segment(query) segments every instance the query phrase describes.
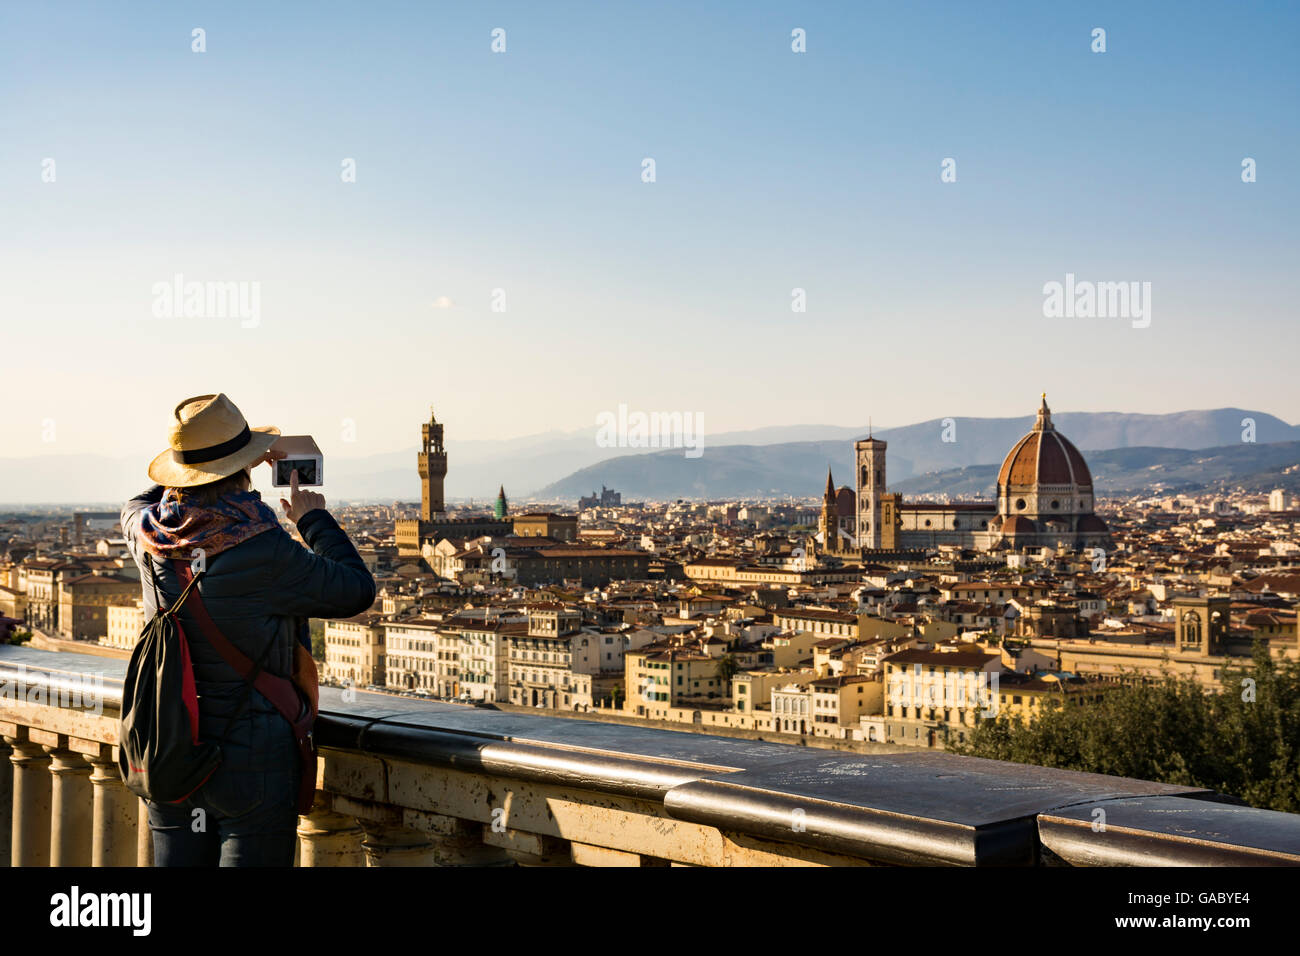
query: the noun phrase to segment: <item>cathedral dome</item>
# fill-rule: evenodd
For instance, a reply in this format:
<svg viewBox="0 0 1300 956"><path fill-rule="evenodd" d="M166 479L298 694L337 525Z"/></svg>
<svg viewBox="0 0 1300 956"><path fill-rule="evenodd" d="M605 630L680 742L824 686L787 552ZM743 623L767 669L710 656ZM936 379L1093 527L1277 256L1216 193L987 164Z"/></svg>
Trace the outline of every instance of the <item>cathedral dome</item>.
<svg viewBox="0 0 1300 956"><path fill-rule="evenodd" d="M1083 489L1091 489L1092 483L1090 472L1082 456L1072 443L1057 431L1051 422L1050 413L1044 398L1034 429L1017 442L1005 458L998 475L998 485L1006 487L1045 485L1060 486L1073 486Z"/></svg>
<svg viewBox="0 0 1300 956"><path fill-rule="evenodd" d="M1004 459L997 477L997 512L1003 519L1000 531L1004 536L1040 534L1056 539L1063 535L1067 538L1081 534L1105 534L1104 522L1084 520L1093 517L1094 493L1092 476L1082 455L1073 444L1056 430L1044 395L1032 430L1016 443Z"/></svg>

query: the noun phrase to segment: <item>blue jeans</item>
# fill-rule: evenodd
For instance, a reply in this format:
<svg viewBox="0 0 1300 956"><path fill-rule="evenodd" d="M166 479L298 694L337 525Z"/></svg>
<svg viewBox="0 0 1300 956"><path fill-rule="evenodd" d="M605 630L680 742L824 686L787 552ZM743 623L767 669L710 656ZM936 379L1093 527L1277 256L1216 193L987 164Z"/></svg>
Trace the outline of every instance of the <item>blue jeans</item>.
<svg viewBox="0 0 1300 956"><path fill-rule="evenodd" d="M297 821L296 803L300 773L296 746L289 725L277 714L251 714L240 719L226 744L222 746L222 762L205 785L180 804L162 804L147 800L148 818L153 840L154 866L291 867L294 859ZM234 742L251 740L251 746Z"/></svg>

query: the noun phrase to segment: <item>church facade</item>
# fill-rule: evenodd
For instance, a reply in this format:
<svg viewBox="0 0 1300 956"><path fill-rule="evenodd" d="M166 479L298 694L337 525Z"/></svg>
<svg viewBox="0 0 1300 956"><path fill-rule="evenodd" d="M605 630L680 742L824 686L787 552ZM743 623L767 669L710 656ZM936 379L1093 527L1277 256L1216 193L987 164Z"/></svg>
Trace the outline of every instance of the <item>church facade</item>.
<svg viewBox="0 0 1300 956"><path fill-rule="evenodd" d="M947 545L986 551L1047 547L1063 551L1113 546L1107 525L1095 514L1092 476L1080 451L1054 427L1044 394L1033 428L1009 450L999 470L994 501L948 504L904 501L901 495L887 491L887 442L870 436L855 442L855 487L836 488L829 472L818 531L825 553L853 557L869 551L922 550Z"/></svg>

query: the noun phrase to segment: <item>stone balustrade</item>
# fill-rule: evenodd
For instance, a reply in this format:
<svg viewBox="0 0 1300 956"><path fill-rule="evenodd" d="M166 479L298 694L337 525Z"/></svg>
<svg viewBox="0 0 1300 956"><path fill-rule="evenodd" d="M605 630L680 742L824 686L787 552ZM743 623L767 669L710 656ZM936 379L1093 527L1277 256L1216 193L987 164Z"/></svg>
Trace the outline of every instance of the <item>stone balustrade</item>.
<svg viewBox="0 0 1300 956"><path fill-rule="evenodd" d="M1248 808L1205 790L920 751L860 754L464 706L324 688L316 735L321 754L316 805L299 823L298 862L304 866L1187 865L1300 865L1300 816ZM124 788L116 767L116 739L125 663L119 660L0 645L0 813L9 814L11 826L0 826L0 858L18 866L150 866L152 850L141 802Z"/></svg>

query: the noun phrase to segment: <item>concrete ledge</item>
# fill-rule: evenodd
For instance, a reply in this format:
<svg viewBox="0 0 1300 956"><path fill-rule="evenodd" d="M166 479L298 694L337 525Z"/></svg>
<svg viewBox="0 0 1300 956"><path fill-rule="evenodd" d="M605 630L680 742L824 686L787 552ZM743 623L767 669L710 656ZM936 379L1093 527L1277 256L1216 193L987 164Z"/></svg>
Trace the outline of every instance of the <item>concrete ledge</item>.
<svg viewBox="0 0 1300 956"><path fill-rule="evenodd" d="M933 752L850 757L811 755L805 752L780 767L682 786L667 794L664 805L673 816L722 828L736 828L802 844L831 847L882 862L904 865L1036 865L1039 861L1036 819L1039 813L1085 801L1112 799L1127 795L1207 793L1201 790L1117 777L1058 770Z"/></svg>
<svg viewBox="0 0 1300 956"><path fill-rule="evenodd" d="M1038 816L1038 826L1041 843L1066 863L1082 866L1300 866L1300 815L1258 809L1210 800L1154 797L1085 804Z"/></svg>

